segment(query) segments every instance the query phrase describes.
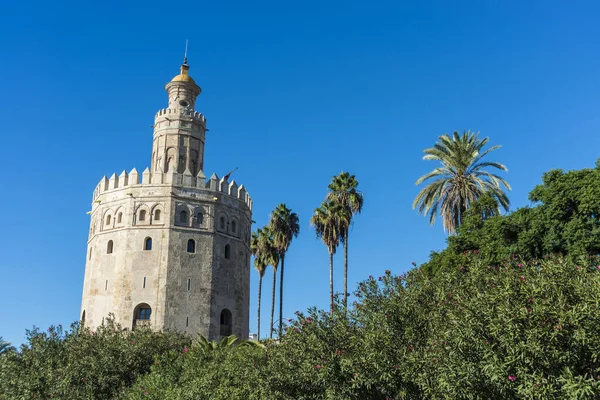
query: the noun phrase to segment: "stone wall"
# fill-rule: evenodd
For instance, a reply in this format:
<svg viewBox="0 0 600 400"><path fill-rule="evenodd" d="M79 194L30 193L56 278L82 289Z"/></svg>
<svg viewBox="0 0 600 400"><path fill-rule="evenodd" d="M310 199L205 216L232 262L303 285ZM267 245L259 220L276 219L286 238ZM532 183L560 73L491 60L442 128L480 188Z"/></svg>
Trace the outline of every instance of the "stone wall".
<svg viewBox="0 0 600 400"><path fill-rule="evenodd" d="M222 309L228 309L232 315L232 332L241 337L248 337L251 209L252 202L243 186L238 187L234 180L230 183L214 175L206 182L201 170L198 175L144 171L141 176L134 170L102 179L94 191L82 305L87 326L95 329L110 312L123 327L133 328L135 306L146 304L152 308L151 325L156 329L173 329L193 334L200 333L211 339L218 339L221 333L220 322ZM146 238L152 238L152 250L145 250ZM193 240L193 252L188 252L188 240ZM108 253L108 241L112 241L112 253ZM229 258L225 258L225 248L229 245Z"/></svg>

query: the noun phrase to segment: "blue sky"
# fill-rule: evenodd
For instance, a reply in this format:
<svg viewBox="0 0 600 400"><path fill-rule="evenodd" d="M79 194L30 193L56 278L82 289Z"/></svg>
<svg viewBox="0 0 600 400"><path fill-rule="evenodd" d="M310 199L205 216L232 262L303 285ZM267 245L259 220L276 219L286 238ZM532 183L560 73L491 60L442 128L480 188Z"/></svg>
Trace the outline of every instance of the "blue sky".
<svg viewBox="0 0 600 400"><path fill-rule="evenodd" d="M328 258L325 246L316 240L308 219L321 202L331 177L344 169L356 175L365 198L364 212L356 218L350 238L350 285L388 269L398 274L427 259L430 251L443 249L446 237L440 225L431 226L410 207L418 189L414 180L436 166L420 159L441 133L471 129L503 146L489 158L507 164L512 209L529 205L527 196L546 170L591 168L599 156L600 100L599 5L595 2L532 1L204 2L167 3L163 2L34 2L5 4L0 19L0 108L4 174L0 182L0 206L4 228L0 232L0 337L20 344L27 328L71 323L79 317L92 191L102 176L150 165L154 113L168 104L164 86L179 70L186 38L189 42L190 73L204 90L195 106L209 121L204 173L222 175L236 167L235 180L246 185L254 201L254 220L262 227L274 207L283 201L300 215L301 232L286 256L284 318L312 306L328 307ZM270 298L270 270L265 282L262 332L266 332ZM253 270L250 327L255 332L257 274ZM335 290L342 289L342 250L336 260Z"/></svg>

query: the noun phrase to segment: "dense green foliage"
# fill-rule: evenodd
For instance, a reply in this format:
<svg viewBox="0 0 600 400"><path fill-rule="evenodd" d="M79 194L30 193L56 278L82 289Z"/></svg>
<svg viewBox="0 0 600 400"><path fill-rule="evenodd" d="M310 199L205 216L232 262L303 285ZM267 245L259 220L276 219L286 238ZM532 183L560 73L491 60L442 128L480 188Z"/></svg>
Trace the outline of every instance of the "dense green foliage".
<svg viewBox="0 0 600 400"><path fill-rule="evenodd" d="M62 326L50 327L45 333L35 329L27 332L27 343L22 346L19 352L12 351L0 356L0 399L106 399L115 398L121 391L130 386L142 375L148 373L154 362L154 357L162 358L174 349L178 351L191 344L190 339L178 333L160 333L142 329L131 332L122 330L108 319L105 325L94 332L74 324L70 331L63 331Z"/></svg>
<svg viewBox="0 0 600 400"><path fill-rule="evenodd" d="M472 205L456 235L448 237L448 248L431 256L429 262L421 267L425 270L434 273L440 270L454 270L465 262L467 255L472 252L479 253L485 263L496 265L513 256L528 260L560 253L575 262L600 253L600 162L595 168L564 172L560 170L551 170L543 175L543 183L531 190L529 198L534 204L503 216L493 216L494 200L485 196Z"/></svg>
<svg viewBox="0 0 600 400"><path fill-rule="evenodd" d="M59 399L368 399L477 398L511 399L522 398L551 399L592 399L600 390L600 270L596 257L581 265L560 257L528 262L509 258L496 267L489 266L477 255L471 253L457 273L443 273L430 277L417 269L401 277L392 276L388 271L378 278L370 278L358 286L356 302L346 315L341 307L332 315L324 311L310 310L290 322L280 342L267 342L265 348L253 346L207 346L200 341L193 344L175 333L124 332L113 325L93 333L75 328L66 334L52 327L48 333L30 332L28 343L20 350L0 356L0 399L42 398Z"/></svg>

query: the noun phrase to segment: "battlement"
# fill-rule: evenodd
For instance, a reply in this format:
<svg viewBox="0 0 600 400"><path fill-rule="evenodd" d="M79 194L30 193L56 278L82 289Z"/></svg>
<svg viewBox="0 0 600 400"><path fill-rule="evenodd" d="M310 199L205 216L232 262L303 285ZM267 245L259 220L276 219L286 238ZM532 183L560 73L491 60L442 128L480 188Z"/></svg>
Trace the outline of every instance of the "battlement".
<svg viewBox="0 0 600 400"><path fill-rule="evenodd" d="M140 175L135 168L128 173L124 170L118 177L115 172L108 179L105 175L100 181L94 190L93 195L93 202L102 194L127 187L160 186L170 186L188 188L199 188L204 190L222 194L239 200L243 202L252 210L252 200L243 185L238 186L234 179L230 183L224 178L219 178L215 173L207 180L202 170L195 176L187 169L182 175L173 170L165 173L161 170L151 172L147 167Z"/></svg>
<svg viewBox="0 0 600 400"><path fill-rule="evenodd" d="M195 111L183 108L166 108L158 111L155 116L155 120L161 117L172 115L172 116L177 117L181 116L188 117L201 122L204 124L206 123L206 120L202 113Z"/></svg>

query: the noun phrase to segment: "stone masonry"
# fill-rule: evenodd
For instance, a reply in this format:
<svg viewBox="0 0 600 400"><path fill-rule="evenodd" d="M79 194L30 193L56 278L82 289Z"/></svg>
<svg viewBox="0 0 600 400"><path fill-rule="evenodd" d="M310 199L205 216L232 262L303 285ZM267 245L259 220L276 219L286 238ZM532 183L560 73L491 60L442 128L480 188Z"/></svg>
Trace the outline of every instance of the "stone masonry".
<svg viewBox="0 0 600 400"><path fill-rule="evenodd" d="M203 172L206 123L204 116L194 110L195 100L202 90L188 74L189 65L184 61L179 75L166 85L169 98L168 108L160 110L155 117L151 171L148 167L140 175L135 169L102 179L94 191L82 299L81 318L90 329L96 329L111 312L122 327L132 329L141 325L149 325L154 329L168 329L203 335L211 341L230 334L248 338L249 323L250 239L252 202L244 187L213 174L207 181Z"/></svg>

